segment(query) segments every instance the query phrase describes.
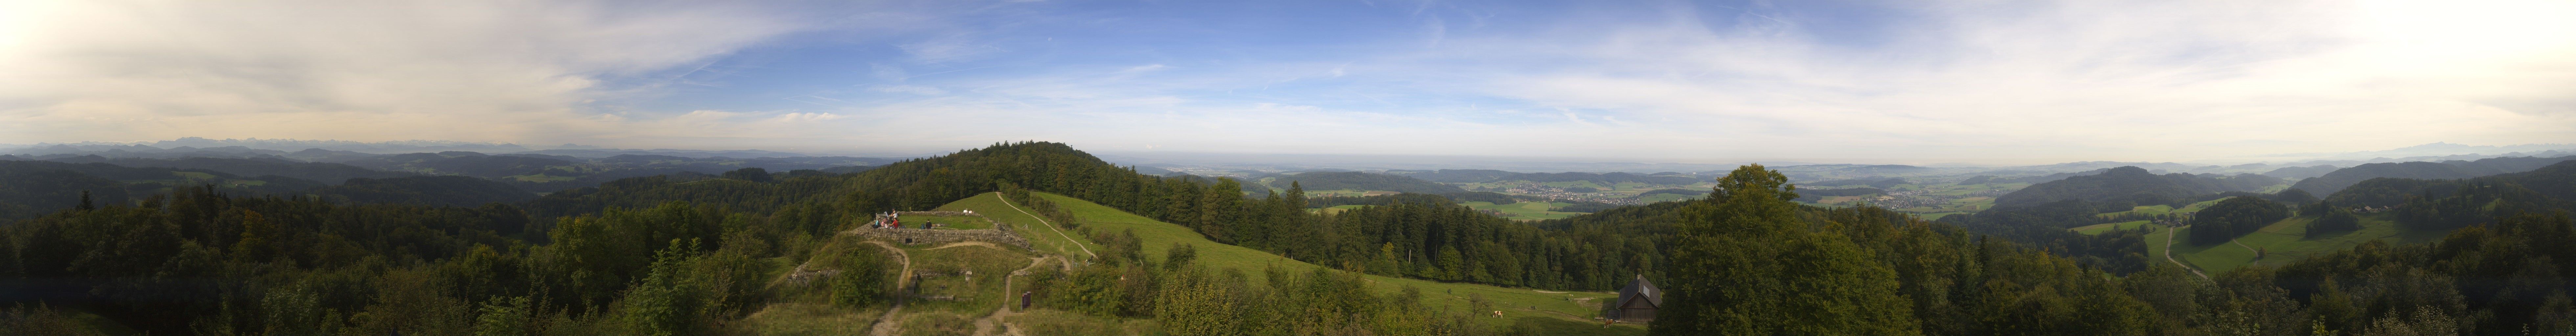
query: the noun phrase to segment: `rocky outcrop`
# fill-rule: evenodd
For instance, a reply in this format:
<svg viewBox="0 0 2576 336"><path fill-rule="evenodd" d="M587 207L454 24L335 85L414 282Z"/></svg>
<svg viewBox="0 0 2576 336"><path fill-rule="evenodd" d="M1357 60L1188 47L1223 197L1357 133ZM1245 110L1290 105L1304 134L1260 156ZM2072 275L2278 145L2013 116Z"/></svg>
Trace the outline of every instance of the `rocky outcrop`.
<svg viewBox="0 0 2576 336"><path fill-rule="evenodd" d="M1006 230L1007 226L997 224L995 229L962 230L948 229L872 229L864 228L851 231L852 235L868 239L874 239L907 245L935 245L971 241L978 241L1012 245L1025 249L1031 248L1030 243L1025 239Z"/></svg>

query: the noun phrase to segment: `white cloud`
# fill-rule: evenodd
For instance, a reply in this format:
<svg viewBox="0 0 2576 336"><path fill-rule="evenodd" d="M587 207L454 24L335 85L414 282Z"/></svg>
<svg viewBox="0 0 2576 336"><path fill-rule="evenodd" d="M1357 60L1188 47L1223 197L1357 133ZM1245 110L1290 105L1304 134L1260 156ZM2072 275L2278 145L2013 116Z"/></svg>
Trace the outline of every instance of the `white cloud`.
<svg viewBox="0 0 2576 336"><path fill-rule="evenodd" d="M801 20L800 12L714 4L522 3L35 2L1 9L0 142L166 139L180 136L564 142L617 139L630 146L944 149L1023 139L1066 141L1082 146L1171 150L1393 154L1558 155L1649 158L1973 161L2172 160L2265 153L2383 149L2439 141L2494 144L2576 141L2576 22L2559 18L2576 4L2549 0L2395 1L2115 1L2036 2L1933 1L1884 3L1868 21L1761 6L1745 9L1597 4L1530 17L1449 2L1385 8L1409 17L1378 40L1205 46L1154 39L1099 38L1144 29L1186 31L1206 26L1160 26L1178 19L1045 11L1054 3L1015 7L921 2L966 13L877 13L827 20ZM737 51L817 29L837 29L797 43L862 45L886 54L860 56L827 87L763 87L744 95L795 106L734 106L722 99L665 103L675 90L645 78L716 63ZM880 38L849 38L852 30L896 31ZM1240 31L1307 39L1301 31Z"/></svg>
<svg viewBox="0 0 2576 336"><path fill-rule="evenodd" d="M1455 69L1495 80L1481 91L1549 106L1609 111L1627 119L1724 133L1723 140L1759 144L1729 150L1736 155L1760 157L1895 157L1923 155L1965 160L2184 159L2280 152L2390 148L2430 142L2524 143L2576 141L2576 114L2565 107L2517 110L2489 102L2566 103L2576 91L2576 25L2543 13L2568 13L2569 3L2544 1L2404 2L2258 2L2074 1L2050 3L1936 3L1908 9L1935 20L1901 27L1882 44L1821 38L1807 28L1772 29L1706 25L1698 18L1581 26L1540 37L1518 36L1450 39L1462 48L1440 59L1470 67L1544 58L1540 71L1495 72ZM1765 18L1762 22L1801 22L1800 17Z"/></svg>
<svg viewBox="0 0 2576 336"><path fill-rule="evenodd" d="M775 122L782 123L808 123L822 121L843 119L845 116L831 113L785 113L770 119Z"/></svg>
<svg viewBox="0 0 2576 336"><path fill-rule="evenodd" d="M802 28L796 18L755 8L709 3L459 1L225 1L34 1L6 6L0 33L0 74L0 110L0 141L144 140L184 136L313 138L363 140L446 139L547 142L618 131L624 118L594 118L577 107L612 92L603 82L700 62Z"/></svg>

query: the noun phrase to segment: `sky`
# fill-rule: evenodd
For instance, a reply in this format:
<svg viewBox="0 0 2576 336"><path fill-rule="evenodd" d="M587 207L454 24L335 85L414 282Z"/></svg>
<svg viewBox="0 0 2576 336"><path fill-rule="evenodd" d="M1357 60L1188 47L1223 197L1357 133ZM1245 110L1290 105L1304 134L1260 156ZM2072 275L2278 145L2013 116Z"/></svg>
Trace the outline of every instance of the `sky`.
<svg viewBox="0 0 2576 336"><path fill-rule="evenodd" d="M758 149L820 153L933 153L1006 141L1057 141L1095 152L1276 153L1620 158L1673 161L1964 162L2039 163L2090 160L2177 161L2290 153L2380 150L2436 142L2488 145L2576 142L2576 19L2576 2L2520 0L2382 1L1405 1L205 1L0 1L0 143L167 140L181 137L477 141L546 145L569 143L629 148Z"/></svg>

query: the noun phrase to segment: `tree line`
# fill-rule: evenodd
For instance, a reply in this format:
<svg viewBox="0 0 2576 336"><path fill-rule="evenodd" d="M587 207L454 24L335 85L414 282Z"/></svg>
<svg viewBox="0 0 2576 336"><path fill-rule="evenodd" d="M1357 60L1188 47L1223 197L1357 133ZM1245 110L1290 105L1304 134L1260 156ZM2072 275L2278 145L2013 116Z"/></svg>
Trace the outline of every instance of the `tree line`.
<svg viewBox="0 0 2576 336"><path fill-rule="evenodd" d="M2167 262L2121 278L2051 252L1871 208L1822 209L1797 207L1787 200L1796 194L1777 173L1750 166L1720 180L1719 191L1706 200L1660 209L1676 213L1676 238L1669 244L1675 259L1660 282L1668 294L1650 333L1674 335L1745 334L2004 335L2432 335L2499 334L2558 335L2576 333L2576 306L2569 303L2570 275L2563 273L2576 251L2564 242L2576 238L2576 223L2563 214L2517 213L2457 230L2438 242L2397 247L2378 241L2277 267L2244 267L2204 279Z"/></svg>

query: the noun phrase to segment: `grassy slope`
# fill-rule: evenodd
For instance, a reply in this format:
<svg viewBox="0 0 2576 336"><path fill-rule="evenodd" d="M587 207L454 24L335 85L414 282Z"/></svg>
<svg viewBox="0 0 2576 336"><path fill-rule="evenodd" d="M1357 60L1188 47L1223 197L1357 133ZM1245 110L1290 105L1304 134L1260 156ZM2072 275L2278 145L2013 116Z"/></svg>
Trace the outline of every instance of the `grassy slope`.
<svg viewBox="0 0 2576 336"><path fill-rule="evenodd" d="M2155 230L2145 236L2148 252L2147 256L2150 263L2165 263L2166 250L2169 238L2179 238L2178 232L2168 232L2176 230L2174 228L2159 225L2151 227Z"/></svg>
<svg viewBox="0 0 2576 336"><path fill-rule="evenodd" d="M1104 246L1088 242L1077 232L1066 231L1061 235L1042 224L1040 220L1021 211L1005 203L998 193L986 193L949 203L935 209L935 211L949 211L974 210L998 223L1011 226L1014 232L1031 241L1032 248L1042 253L1065 256L1077 261L1091 259L1091 255L1084 252L1084 247L1094 252L1102 250Z"/></svg>
<svg viewBox="0 0 2576 336"><path fill-rule="evenodd" d="M2234 240L2234 244L2217 244L2206 246L2190 246L2181 242L2174 246L2176 257L2210 272L2221 272L2249 265L2278 266L2311 256L2345 250L2367 241L2378 240L2394 244L2421 243L2441 239L2448 231L2434 230L2408 230L2401 228L2393 222L2388 214L2363 214L2360 230L2329 234L2314 238L2304 238L2307 227L2315 218L2305 216L2286 219ZM2257 251L2249 248L2261 249L2265 254L2257 259Z"/></svg>
<svg viewBox="0 0 2576 336"><path fill-rule="evenodd" d="M1198 262L1215 268L1235 268L1256 275L1268 267L1275 266L1294 271L1307 271L1319 266L1247 248L1213 242L1185 227L1159 221L1078 199L1059 195L1039 193L1043 197L1068 208L1086 229L1109 232L1133 229L1142 240L1146 255L1159 259L1174 243L1193 244L1198 250ZM1383 293L1398 292L1404 285L1419 288L1425 295L1425 304L1453 309L1466 306L1469 293L1480 294L1494 302L1494 306L1504 312L1507 318L1496 319L1496 323L1528 317L1536 317L1591 324L1588 318L1597 312L1569 299L1590 297L1595 301L1605 301L1615 297L1615 293L1582 292L1560 293L1542 293L1531 289L1395 278L1370 275L1364 277ZM1642 328L1622 326L1587 330L1613 334L1642 334ZM1013 222L1024 220L1035 224L1034 219L1010 211L1008 216L993 216L998 220ZM1039 236L1055 239L1049 231L1019 231L1035 240ZM999 200L995 194L977 196L961 203L977 200ZM1089 244L1082 234L1067 232L1076 240ZM991 214L1002 214L1004 210L996 210Z"/></svg>

